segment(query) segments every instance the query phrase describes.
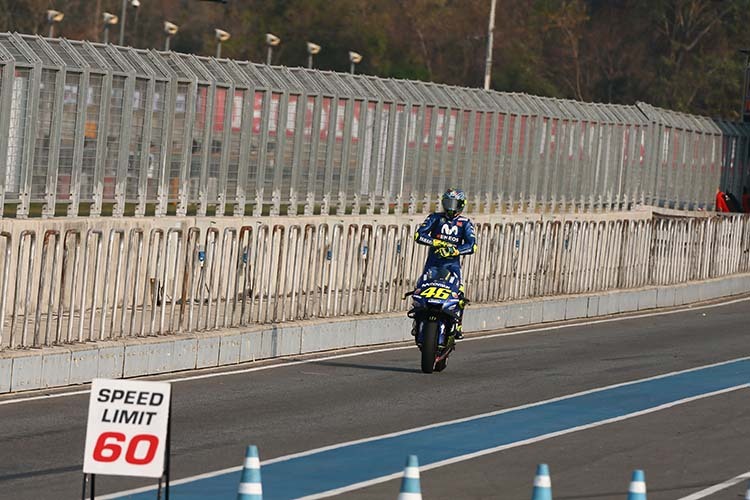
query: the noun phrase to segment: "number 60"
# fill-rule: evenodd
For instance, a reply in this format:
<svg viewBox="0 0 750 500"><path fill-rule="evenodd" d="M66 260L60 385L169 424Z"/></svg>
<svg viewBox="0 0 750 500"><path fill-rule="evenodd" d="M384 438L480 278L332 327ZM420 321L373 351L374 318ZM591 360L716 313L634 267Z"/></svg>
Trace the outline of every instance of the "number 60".
<svg viewBox="0 0 750 500"><path fill-rule="evenodd" d="M159 440L157 436L149 434L139 434L132 437L126 448L125 459L126 462L133 465L144 465L150 463L153 459L157 451ZM99 462L114 462L121 456L123 447L118 443L124 443L127 438L125 434L117 432L104 432L98 438L93 451L93 459ZM142 442L147 443L146 454L142 457L136 457L136 453L138 446Z"/></svg>

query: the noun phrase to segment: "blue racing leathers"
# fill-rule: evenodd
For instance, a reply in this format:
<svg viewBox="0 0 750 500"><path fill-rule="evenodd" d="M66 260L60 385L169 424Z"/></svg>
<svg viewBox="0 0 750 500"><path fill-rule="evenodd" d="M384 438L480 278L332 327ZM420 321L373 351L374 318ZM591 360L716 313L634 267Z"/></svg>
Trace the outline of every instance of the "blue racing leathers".
<svg viewBox="0 0 750 500"><path fill-rule="evenodd" d="M427 260L424 268L423 275L429 268L438 268L445 269L457 275L459 280L461 280L460 256L473 254L477 248L474 226L470 219L462 215L458 215L451 219L444 213L440 212L429 215L417 230L415 238L418 243L430 246ZM453 245L457 251L456 255L449 257L444 257L438 254L439 247Z"/></svg>

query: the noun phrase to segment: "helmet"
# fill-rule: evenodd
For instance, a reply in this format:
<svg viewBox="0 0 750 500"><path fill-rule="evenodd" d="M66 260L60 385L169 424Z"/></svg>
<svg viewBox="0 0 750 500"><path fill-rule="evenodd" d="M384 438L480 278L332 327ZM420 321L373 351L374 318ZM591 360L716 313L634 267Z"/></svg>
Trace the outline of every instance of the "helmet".
<svg viewBox="0 0 750 500"><path fill-rule="evenodd" d="M466 204L466 197L463 191L455 189L450 189L444 193L442 197L442 205L446 215L450 218L456 217L464 208Z"/></svg>

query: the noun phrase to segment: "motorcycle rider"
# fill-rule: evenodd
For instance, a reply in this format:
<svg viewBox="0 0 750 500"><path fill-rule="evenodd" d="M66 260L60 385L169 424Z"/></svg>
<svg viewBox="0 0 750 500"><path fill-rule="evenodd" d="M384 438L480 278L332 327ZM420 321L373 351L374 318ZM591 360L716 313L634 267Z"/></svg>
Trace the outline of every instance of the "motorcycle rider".
<svg viewBox="0 0 750 500"><path fill-rule="evenodd" d="M464 288L461 277L461 269L460 256L473 254L477 249L476 238L473 224L471 220L461 214L466 204L466 197L463 191L456 189L449 189L443 195L441 200L443 211L430 214L421 225L415 234L415 239L417 243L430 246L422 276L417 282L418 288L430 269L446 270L456 276L460 284L459 291L460 295L458 320L456 325L455 338L462 339L462 322L463 312L466 302L464 298ZM415 328L411 334L416 335Z"/></svg>

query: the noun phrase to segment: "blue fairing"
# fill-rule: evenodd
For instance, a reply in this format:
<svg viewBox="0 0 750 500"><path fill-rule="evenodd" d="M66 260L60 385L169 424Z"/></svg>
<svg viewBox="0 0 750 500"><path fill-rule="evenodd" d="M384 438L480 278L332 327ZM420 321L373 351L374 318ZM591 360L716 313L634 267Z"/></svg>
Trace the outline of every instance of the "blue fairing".
<svg viewBox="0 0 750 500"><path fill-rule="evenodd" d="M443 268L431 268L420 279L417 288L412 296L413 306L409 315L418 321L417 343L422 343L424 322L430 320L439 321L438 343L443 346L447 341L447 336L451 332L460 312L459 302L461 298L459 289L460 283L456 276L448 272Z"/></svg>

